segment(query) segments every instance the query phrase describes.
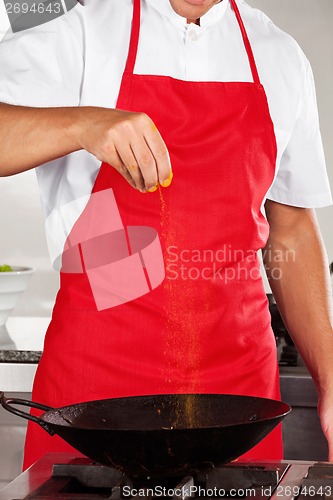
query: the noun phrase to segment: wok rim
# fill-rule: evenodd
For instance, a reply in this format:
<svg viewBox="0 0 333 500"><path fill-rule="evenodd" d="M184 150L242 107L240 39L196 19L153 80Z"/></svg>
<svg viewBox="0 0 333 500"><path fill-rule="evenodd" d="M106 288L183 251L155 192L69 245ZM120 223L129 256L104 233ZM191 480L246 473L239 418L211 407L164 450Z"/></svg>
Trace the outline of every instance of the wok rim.
<svg viewBox="0 0 333 500"><path fill-rule="evenodd" d="M166 433L172 431L172 433L179 432L203 431L206 430L231 428L247 425L254 425L259 423L285 419L284 418L290 413L292 408L289 404L282 401L269 398L243 395L231 394L201 393L185 393L177 394L172 393L168 394L154 394L135 396L127 396L112 398L101 399L71 404L51 409L44 412L39 418L44 423L52 427L77 429L78 430L105 432L147 433L162 432ZM42 417L63 411L69 408L78 407L91 404L110 401L122 401L127 400L166 397L176 397L178 396L205 396L239 398L246 400L253 400L273 403L281 406L281 411L284 409L283 413L279 412L278 414L271 417L257 419L222 425L201 426L189 427L173 427L169 428L165 427L140 429L140 428L131 429L127 428L106 428L79 426L69 422L67 423L64 417L60 416L66 423L53 423Z"/></svg>

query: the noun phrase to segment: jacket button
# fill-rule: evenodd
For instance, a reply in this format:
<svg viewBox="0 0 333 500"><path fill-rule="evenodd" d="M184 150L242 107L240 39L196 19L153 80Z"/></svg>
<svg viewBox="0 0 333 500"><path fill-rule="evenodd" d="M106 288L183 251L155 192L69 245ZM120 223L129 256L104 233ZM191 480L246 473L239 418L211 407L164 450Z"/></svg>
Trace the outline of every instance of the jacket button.
<svg viewBox="0 0 333 500"><path fill-rule="evenodd" d="M198 36L196 32L194 30L190 30L188 35L189 39L193 42L198 40Z"/></svg>

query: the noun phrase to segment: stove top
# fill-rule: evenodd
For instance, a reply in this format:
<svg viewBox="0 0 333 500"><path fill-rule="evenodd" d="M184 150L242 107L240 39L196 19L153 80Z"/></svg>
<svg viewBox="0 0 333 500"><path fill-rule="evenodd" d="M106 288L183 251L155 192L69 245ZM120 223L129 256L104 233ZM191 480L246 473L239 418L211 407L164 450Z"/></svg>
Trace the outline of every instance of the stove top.
<svg viewBox="0 0 333 500"><path fill-rule="evenodd" d="M48 454L0 492L0 500L49 499L75 500L96 499L130 500L166 498L171 500L231 498L235 500L247 498L280 500L295 499L304 500L308 499L325 500L333 497L333 464L296 461L292 462L283 461L251 462L233 462L193 476L175 477L160 479L129 477L116 470L93 463L88 459L73 457L69 454Z"/></svg>

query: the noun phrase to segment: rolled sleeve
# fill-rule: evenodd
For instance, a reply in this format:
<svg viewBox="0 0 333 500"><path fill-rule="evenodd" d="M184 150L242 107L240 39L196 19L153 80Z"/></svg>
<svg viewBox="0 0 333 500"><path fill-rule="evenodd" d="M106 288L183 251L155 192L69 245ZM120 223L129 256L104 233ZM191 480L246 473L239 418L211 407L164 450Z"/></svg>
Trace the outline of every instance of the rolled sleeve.
<svg viewBox="0 0 333 500"><path fill-rule="evenodd" d="M283 152L274 182L266 196L270 200L294 206L310 208L317 208L333 204L332 200L320 131L315 88L313 76L310 64L305 60L304 74L297 115L291 135L287 145Z"/></svg>

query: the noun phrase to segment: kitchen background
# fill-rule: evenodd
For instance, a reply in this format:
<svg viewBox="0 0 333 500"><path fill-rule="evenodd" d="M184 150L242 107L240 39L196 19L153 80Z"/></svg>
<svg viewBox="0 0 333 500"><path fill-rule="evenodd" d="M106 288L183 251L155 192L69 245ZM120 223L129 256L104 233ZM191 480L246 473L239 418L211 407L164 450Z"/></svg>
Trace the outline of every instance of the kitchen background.
<svg viewBox="0 0 333 500"><path fill-rule="evenodd" d="M27 290L22 296L13 314L17 316L50 316L53 303L58 285L58 274L53 270L48 256L35 173L31 171L13 177L0 179L0 263L8 263L36 267L36 272L30 282ZM289 33L296 39L311 62L315 76L321 127L329 175L333 186L333 143L332 139L333 119L333 33L332 29L333 13L333 0L257 0L247 0L251 5L264 11L280 27ZM318 217L330 261L333 261L333 233L332 229L333 207L318 210ZM4 1L0 0L0 39L9 25L4 6Z"/></svg>

